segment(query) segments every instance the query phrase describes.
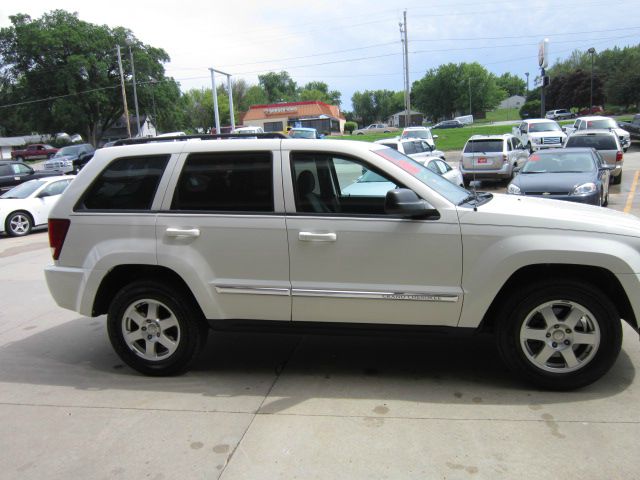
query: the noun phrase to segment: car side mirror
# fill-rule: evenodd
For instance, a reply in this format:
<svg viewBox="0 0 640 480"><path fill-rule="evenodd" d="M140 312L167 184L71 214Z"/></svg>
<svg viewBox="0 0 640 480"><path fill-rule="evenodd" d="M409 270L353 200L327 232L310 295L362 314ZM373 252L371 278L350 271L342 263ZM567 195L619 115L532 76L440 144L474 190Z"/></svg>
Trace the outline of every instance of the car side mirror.
<svg viewBox="0 0 640 480"><path fill-rule="evenodd" d="M43 198L51 196L52 195L48 192L45 191L41 192L37 195L37 198Z"/></svg>
<svg viewBox="0 0 640 480"><path fill-rule="evenodd" d="M439 212L434 207L424 200L419 198L417 194L411 190L402 188L390 190L386 193L385 203L385 213L399 216L412 218L421 217L437 219L440 218Z"/></svg>
<svg viewBox="0 0 640 480"><path fill-rule="evenodd" d="M436 135L432 135L432 137L434 140L438 138L438 137L437 133Z"/></svg>

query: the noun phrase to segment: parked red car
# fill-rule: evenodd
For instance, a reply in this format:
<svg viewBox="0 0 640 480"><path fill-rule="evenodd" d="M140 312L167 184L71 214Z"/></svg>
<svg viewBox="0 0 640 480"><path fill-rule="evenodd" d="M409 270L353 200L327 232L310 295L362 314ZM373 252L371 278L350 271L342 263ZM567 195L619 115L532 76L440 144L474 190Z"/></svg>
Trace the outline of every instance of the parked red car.
<svg viewBox="0 0 640 480"><path fill-rule="evenodd" d="M605 112L602 106L592 106L591 109L587 108L580 110L579 113L580 116L597 114L601 114Z"/></svg>
<svg viewBox="0 0 640 480"><path fill-rule="evenodd" d="M50 158L54 156L57 153L58 149L50 145L46 144L33 144L27 146L26 149L15 150L11 152L11 157L17 161L32 160Z"/></svg>

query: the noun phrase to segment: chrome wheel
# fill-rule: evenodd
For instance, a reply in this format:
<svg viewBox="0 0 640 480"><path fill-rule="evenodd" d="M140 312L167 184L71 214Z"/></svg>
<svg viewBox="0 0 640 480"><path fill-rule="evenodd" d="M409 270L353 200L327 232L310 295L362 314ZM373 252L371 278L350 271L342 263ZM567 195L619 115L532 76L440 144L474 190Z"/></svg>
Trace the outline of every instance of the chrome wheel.
<svg viewBox="0 0 640 480"><path fill-rule="evenodd" d="M17 212L12 214L7 221L7 232L12 236L22 236L28 234L31 230L32 226L31 223L31 219L29 215L23 212Z"/></svg>
<svg viewBox="0 0 640 480"><path fill-rule="evenodd" d="M593 359L598 351L601 340L601 332L596 318L587 308L573 301L559 300L544 303L533 309L526 317L520 329L520 344L526 359L536 367L548 372L559 373L568 373L581 369Z"/></svg>
<svg viewBox="0 0 640 480"><path fill-rule="evenodd" d="M126 309L121 322L122 335L127 346L137 355L147 361L159 361L170 357L176 350L180 344L181 328L175 315L165 304L153 299L142 299L133 303Z"/></svg>

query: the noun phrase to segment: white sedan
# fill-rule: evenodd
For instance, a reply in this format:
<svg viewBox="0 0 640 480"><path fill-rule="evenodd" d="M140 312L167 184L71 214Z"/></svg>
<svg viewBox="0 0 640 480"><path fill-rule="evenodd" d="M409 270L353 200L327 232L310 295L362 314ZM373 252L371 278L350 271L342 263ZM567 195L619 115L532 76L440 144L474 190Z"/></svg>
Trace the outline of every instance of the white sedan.
<svg viewBox="0 0 640 480"><path fill-rule="evenodd" d="M436 173L442 176L456 185L460 186L464 188L464 183L462 174L459 169L451 167L447 162L439 158L430 158L423 162L422 162L427 168Z"/></svg>
<svg viewBox="0 0 640 480"><path fill-rule="evenodd" d="M5 233L11 236L23 236L29 234L32 229L47 226L48 217L51 210L69 184L75 176L66 176L55 176L31 180L17 186L0 196L0 233Z"/></svg>

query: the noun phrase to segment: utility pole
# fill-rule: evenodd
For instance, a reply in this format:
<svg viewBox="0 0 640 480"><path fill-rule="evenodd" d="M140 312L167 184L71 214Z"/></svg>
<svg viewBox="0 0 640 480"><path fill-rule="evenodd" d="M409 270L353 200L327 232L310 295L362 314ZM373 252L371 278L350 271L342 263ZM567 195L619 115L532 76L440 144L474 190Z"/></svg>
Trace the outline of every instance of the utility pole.
<svg viewBox="0 0 640 480"><path fill-rule="evenodd" d="M468 78L469 97L469 115L472 115L472 104L471 85L471 77Z"/></svg>
<svg viewBox="0 0 640 480"><path fill-rule="evenodd" d="M529 72L525 72L526 80L526 93L525 97L528 96L529 90Z"/></svg>
<svg viewBox="0 0 640 480"><path fill-rule="evenodd" d="M403 16L403 23L400 24L401 41L403 45L403 56L404 78L405 108L405 127L410 126L411 120L410 85L408 55L408 44L407 21L407 11L404 9Z"/></svg>
<svg viewBox="0 0 640 480"><path fill-rule="evenodd" d="M127 104L124 76L122 65L121 52L120 47L121 46L117 45L117 50L119 70L120 71L121 85L124 109L124 113L126 122L128 138L131 138L131 131L129 121L128 105Z"/></svg>
<svg viewBox="0 0 640 480"><path fill-rule="evenodd" d="M593 110L593 79L594 59L595 49L592 47L587 50L589 51L587 52L591 54L591 68L590 89L590 107L589 114L592 114Z"/></svg>
<svg viewBox="0 0 640 480"><path fill-rule="evenodd" d="M131 46L132 45L128 44L129 50L132 73L133 88L134 96L134 101L136 117L137 132L137 136L140 136L140 131L141 131L139 111L138 106L137 89L136 84L135 69L133 57L132 52Z"/></svg>

